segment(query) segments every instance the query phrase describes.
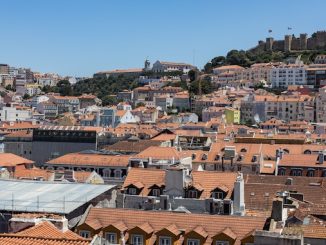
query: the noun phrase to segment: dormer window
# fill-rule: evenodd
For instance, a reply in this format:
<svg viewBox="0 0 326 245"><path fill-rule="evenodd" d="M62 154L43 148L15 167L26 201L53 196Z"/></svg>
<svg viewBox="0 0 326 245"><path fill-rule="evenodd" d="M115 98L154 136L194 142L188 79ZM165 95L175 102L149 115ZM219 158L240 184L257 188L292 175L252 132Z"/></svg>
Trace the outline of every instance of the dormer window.
<svg viewBox="0 0 326 245"><path fill-rule="evenodd" d="M152 196L156 196L157 197L161 195L161 193L160 189L156 188L154 189L152 189Z"/></svg>
<svg viewBox="0 0 326 245"><path fill-rule="evenodd" d="M245 153L247 152L247 149L243 148L239 151Z"/></svg>
<svg viewBox="0 0 326 245"><path fill-rule="evenodd" d="M218 161L220 158L220 156L218 155L215 156L215 161Z"/></svg>
<svg viewBox="0 0 326 245"><path fill-rule="evenodd" d="M193 161L196 157L196 154L192 154L192 159Z"/></svg>
<svg viewBox="0 0 326 245"><path fill-rule="evenodd" d="M197 198L198 194L196 190L189 190L188 193L188 198Z"/></svg>
<svg viewBox="0 0 326 245"><path fill-rule="evenodd" d="M137 195L137 189L132 187L131 187L129 188L128 189L128 194L131 195Z"/></svg>
<svg viewBox="0 0 326 245"><path fill-rule="evenodd" d="M202 156L202 160L207 160L207 154L203 154Z"/></svg>
<svg viewBox="0 0 326 245"><path fill-rule="evenodd" d="M133 235L131 236L132 244L135 245L143 245L143 236L141 235Z"/></svg>
<svg viewBox="0 0 326 245"><path fill-rule="evenodd" d="M159 241L159 245L171 245L171 237L161 236L160 235Z"/></svg>
<svg viewBox="0 0 326 245"><path fill-rule="evenodd" d="M117 242L117 237L116 233L106 232L105 235L105 237L109 244L116 244Z"/></svg>
<svg viewBox="0 0 326 245"><path fill-rule="evenodd" d="M80 230L79 233L80 236L84 238L90 238L90 231L82 230Z"/></svg>
<svg viewBox="0 0 326 245"><path fill-rule="evenodd" d="M223 200L224 198L224 193L219 191L214 191L216 192L212 192L212 198L216 199L220 199Z"/></svg>
<svg viewBox="0 0 326 245"><path fill-rule="evenodd" d="M253 156L252 158L252 162L256 162L257 160L257 156Z"/></svg>
<svg viewBox="0 0 326 245"><path fill-rule="evenodd" d="M283 149L283 151L287 154L289 154L291 152L287 149Z"/></svg>
<svg viewBox="0 0 326 245"><path fill-rule="evenodd" d="M229 241L216 241L216 244L214 245L229 245Z"/></svg>
<svg viewBox="0 0 326 245"><path fill-rule="evenodd" d="M200 245L200 243L199 239L188 239L187 241L187 245Z"/></svg>

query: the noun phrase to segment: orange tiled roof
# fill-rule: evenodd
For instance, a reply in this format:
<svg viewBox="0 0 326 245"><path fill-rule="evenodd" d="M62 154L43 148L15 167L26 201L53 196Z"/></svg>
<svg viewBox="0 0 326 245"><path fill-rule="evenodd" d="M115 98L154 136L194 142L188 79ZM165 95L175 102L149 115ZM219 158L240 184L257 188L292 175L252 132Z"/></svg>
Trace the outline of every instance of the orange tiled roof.
<svg viewBox="0 0 326 245"><path fill-rule="evenodd" d="M175 158L173 159L178 160L182 158L180 152L179 152L173 147L162 147L152 146L148 148L134 156L134 158L143 158L162 159L170 159Z"/></svg>
<svg viewBox="0 0 326 245"><path fill-rule="evenodd" d="M73 232L69 230L64 231L61 231L57 228L51 223L47 221L44 221L34 226L21 231L15 234L18 235L25 236L25 237L46 238L60 239L79 240L85 240L85 239Z"/></svg>
<svg viewBox="0 0 326 245"><path fill-rule="evenodd" d="M199 185L202 189L202 193L199 198L203 199L210 198L213 191L217 188L218 188L227 193L226 199L227 198L231 198L231 196L233 192L234 187L234 183L237 177L237 173L216 172L212 171L192 171L193 185L195 187Z"/></svg>
<svg viewBox="0 0 326 245"><path fill-rule="evenodd" d="M0 153L0 166L4 167L17 166L15 165L26 164L30 164L35 163L32 161L27 159L16 155L11 153Z"/></svg>
<svg viewBox="0 0 326 245"><path fill-rule="evenodd" d="M212 238L227 227L230 227L236 236L235 239L235 244L239 245L241 240L250 231L256 229L262 229L265 223L265 218L261 217L251 217L229 216L215 215L178 213L154 211L147 211L123 209L97 208L91 208L85 219L85 223L88 224L96 219L102 226L100 227L106 227L117 222L121 221L125 223L129 230L137 226L147 223L153 228L153 235L165 228L171 228L172 232L180 233L181 230L187 233L194 230L199 226L203 228L207 234L207 238L205 244L212 244Z"/></svg>
<svg viewBox="0 0 326 245"><path fill-rule="evenodd" d="M52 171L41 169L34 167L29 169L19 165L20 166L16 166L14 177L18 179L29 179L33 180L33 179L41 177L42 178L45 180L48 180L53 176L54 172Z"/></svg>
<svg viewBox="0 0 326 245"><path fill-rule="evenodd" d="M132 185L140 187L139 189L141 189L140 195L142 196L146 196L150 193L151 189L149 189L155 185L159 187L161 187L165 185L165 170L150 169L136 168L131 168L128 173L123 185L123 188L127 188L128 186ZM142 183L142 186L138 185Z"/></svg>
<svg viewBox="0 0 326 245"><path fill-rule="evenodd" d="M128 165L129 160L130 156L120 155L115 155L95 154L74 153L70 153L57 158L51 160L46 163L50 164L69 165L73 165L106 166L118 166L127 167Z"/></svg>
<svg viewBox="0 0 326 245"><path fill-rule="evenodd" d="M89 245L91 241L83 240L85 241L74 240L62 239L42 238L33 238L12 234L0 234L0 244L3 245Z"/></svg>

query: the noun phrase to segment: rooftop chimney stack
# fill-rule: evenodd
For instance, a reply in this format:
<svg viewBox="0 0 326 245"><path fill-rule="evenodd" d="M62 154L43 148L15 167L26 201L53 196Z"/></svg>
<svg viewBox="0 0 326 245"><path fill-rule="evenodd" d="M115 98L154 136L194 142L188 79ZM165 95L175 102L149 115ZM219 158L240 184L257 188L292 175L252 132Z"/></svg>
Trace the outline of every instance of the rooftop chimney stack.
<svg viewBox="0 0 326 245"><path fill-rule="evenodd" d="M234 184L234 203L233 201L234 207L234 214L243 216L245 214L245 210L244 193L244 183L243 174L239 172L236 180Z"/></svg>

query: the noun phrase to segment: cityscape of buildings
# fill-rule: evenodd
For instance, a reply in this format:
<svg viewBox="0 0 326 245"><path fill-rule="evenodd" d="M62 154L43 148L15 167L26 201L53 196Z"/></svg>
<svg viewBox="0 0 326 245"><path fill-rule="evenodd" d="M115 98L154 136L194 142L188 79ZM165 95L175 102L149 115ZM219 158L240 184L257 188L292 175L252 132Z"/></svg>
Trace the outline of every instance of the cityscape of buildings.
<svg viewBox="0 0 326 245"><path fill-rule="evenodd" d="M191 64L158 60L152 64L146 59L143 67L95 72L92 78L65 77L52 73L40 73L27 68L17 68L0 63L0 244L107 245L111 244L132 245L269 245L278 244L287 245L326 245L326 56L323 52L326 46L326 32L321 31L310 37L301 33L299 38L289 35L279 42L269 37L252 50L289 52L292 56L280 62L259 62L246 66L231 64L214 66L209 73ZM86 92L66 95L54 89L63 83L73 89L84 81L119 81L123 78L137 85L102 97L96 93ZM317 51L312 62L303 61L300 51ZM104 104L105 96L113 100ZM195 92L194 83L198 84Z"/></svg>

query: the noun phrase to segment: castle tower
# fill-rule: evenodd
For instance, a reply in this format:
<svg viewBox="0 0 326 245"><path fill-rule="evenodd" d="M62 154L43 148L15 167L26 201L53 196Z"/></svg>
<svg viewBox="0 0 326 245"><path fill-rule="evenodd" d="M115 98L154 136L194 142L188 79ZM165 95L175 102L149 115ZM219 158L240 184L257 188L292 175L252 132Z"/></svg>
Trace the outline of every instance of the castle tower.
<svg viewBox="0 0 326 245"><path fill-rule="evenodd" d="M287 52L291 51L292 35L285 35L284 42L284 51Z"/></svg>
<svg viewBox="0 0 326 245"><path fill-rule="evenodd" d="M307 34L300 34L300 50L307 50Z"/></svg>
<svg viewBox="0 0 326 245"><path fill-rule="evenodd" d="M265 50L268 51L272 51L273 49L273 45L274 39L271 37L267 38L266 39L266 43Z"/></svg>
<svg viewBox="0 0 326 245"><path fill-rule="evenodd" d="M317 31L316 34L316 45L317 47L315 48L324 48L326 45L326 31Z"/></svg>

